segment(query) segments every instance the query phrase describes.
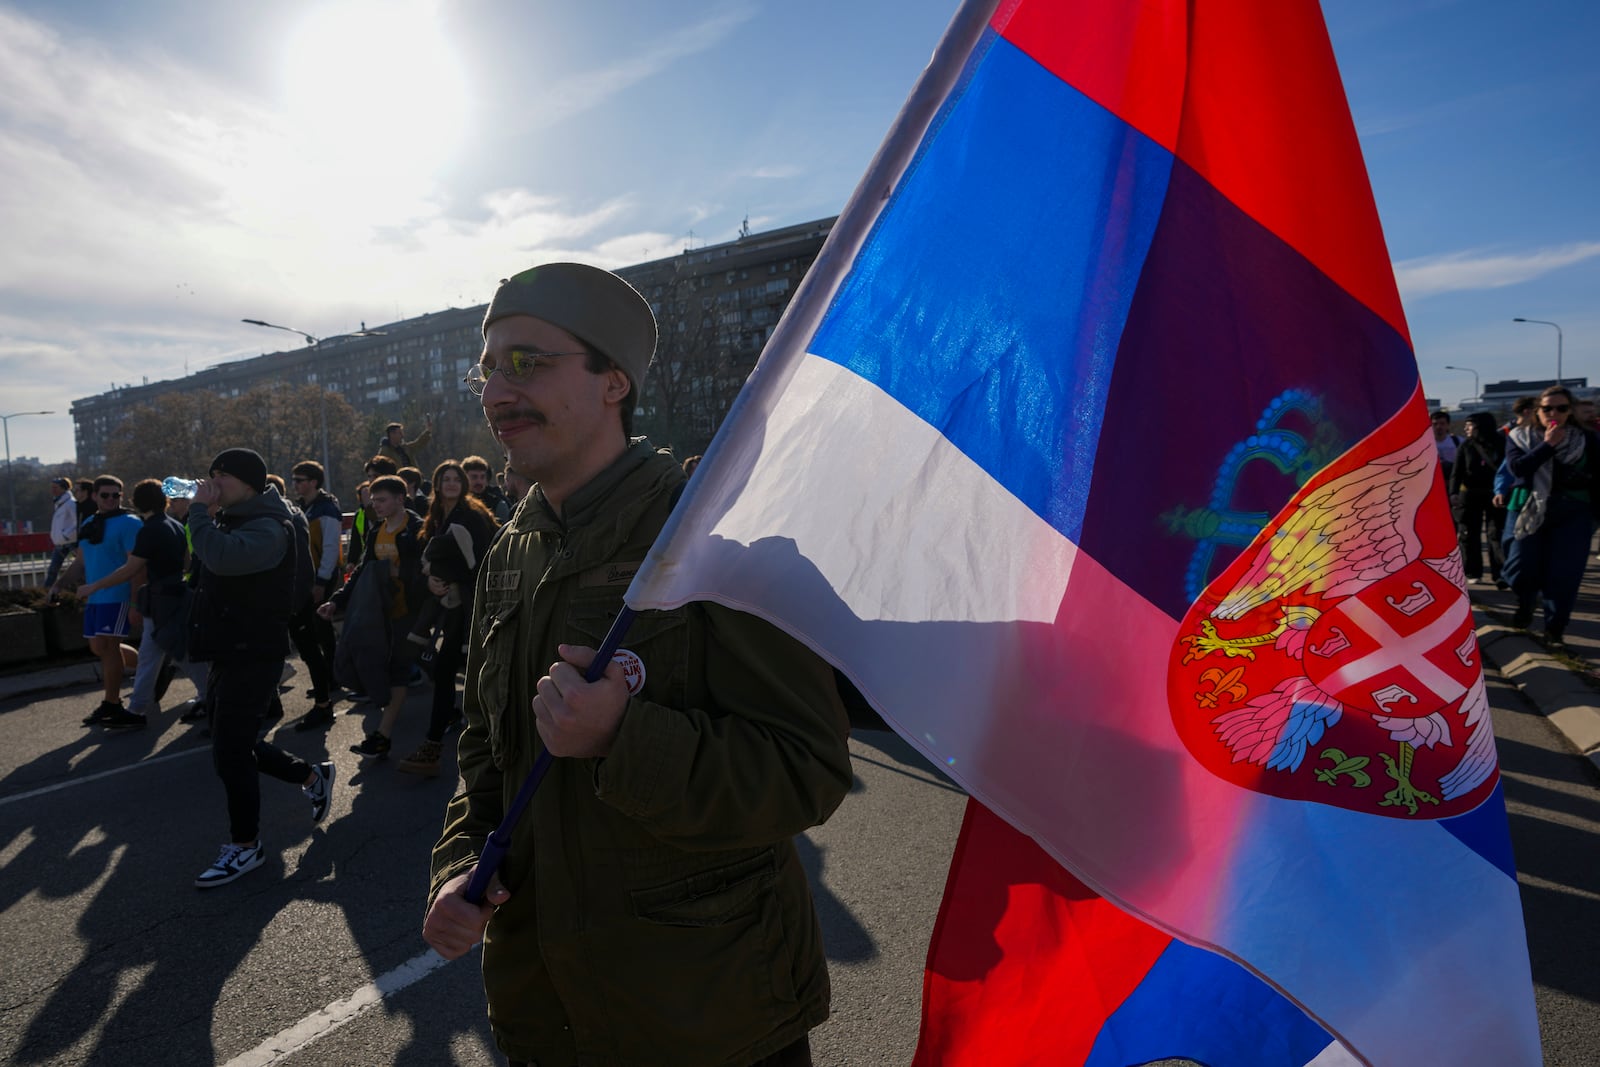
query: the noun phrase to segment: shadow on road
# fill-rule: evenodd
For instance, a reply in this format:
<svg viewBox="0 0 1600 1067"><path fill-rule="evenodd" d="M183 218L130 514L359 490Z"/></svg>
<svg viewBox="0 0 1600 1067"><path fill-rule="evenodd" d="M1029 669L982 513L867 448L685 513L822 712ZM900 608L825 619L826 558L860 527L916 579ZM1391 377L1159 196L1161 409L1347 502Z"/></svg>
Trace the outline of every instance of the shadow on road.
<svg viewBox="0 0 1600 1067"><path fill-rule="evenodd" d="M1588 1003L1600 1003L1600 971L1592 963L1600 954L1600 928L1594 921L1596 901L1600 901L1600 863L1596 862L1595 840L1600 831L1600 803L1595 797L1596 772L1591 764L1570 755L1501 736L1498 747L1510 820L1532 970L1541 986L1563 992Z"/></svg>
<svg viewBox="0 0 1600 1067"><path fill-rule="evenodd" d="M222 1063L427 950L420 937L429 853L454 781L453 745L436 779L420 780L396 773L392 762L363 768L341 753L333 817L313 827L306 800L294 786L263 777L261 831L268 858L261 869L230 885L202 892L191 885L228 833L223 793L198 730L163 712L145 731L129 734L89 732L14 768L0 783L0 933L13 948L0 984L17 1045L5 1059L17 1063ZM493 1048L481 1004L441 1013L422 997L413 1013L386 1002L394 1034L408 1015L411 1037L392 1062L420 1065L452 1062L462 1044ZM281 729L273 741L307 761L321 762L359 737L353 725L332 734ZM410 702L401 729L421 734L428 694L423 689ZM157 765L86 782L87 775L129 767L156 754L185 753ZM3 799L67 781L72 787L5 803ZM303 701L287 692L291 722ZM39 937L39 923L59 930L61 937Z"/></svg>

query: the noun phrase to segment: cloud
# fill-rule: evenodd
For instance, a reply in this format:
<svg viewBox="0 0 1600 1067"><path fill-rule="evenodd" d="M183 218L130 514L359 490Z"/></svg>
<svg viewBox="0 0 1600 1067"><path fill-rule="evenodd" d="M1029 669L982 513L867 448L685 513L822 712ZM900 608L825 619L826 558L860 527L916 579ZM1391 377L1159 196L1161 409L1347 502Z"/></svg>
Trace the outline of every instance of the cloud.
<svg viewBox="0 0 1600 1067"><path fill-rule="evenodd" d="M768 180L792 178L800 175L803 171L799 166L790 164L778 164L761 166L740 172L739 177Z"/></svg>
<svg viewBox="0 0 1600 1067"><path fill-rule="evenodd" d="M1494 253L1481 250L1469 250L1399 261L1394 264L1397 283L1404 297L1411 300L1450 292L1499 288L1526 282L1560 269L1600 256L1600 242L1587 241L1517 253Z"/></svg>
<svg viewBox="0 0 1600 1067"><path fill-rule="evenodd" d="M237 321L246 316L281 322L321 335L352 328L358 320L376 321L481 301L496 278L543 258L578 258L611 266L632 260L638 248L665 245L658 233L628 234L627 219L639 206L627 195L578 205L525 188L503 188L467 204L453 204L428 170L379 143L331 161L271 106L162 56L116 50L0 8L0 226L7 252L0 260L0 354L61 344L92 359L94 369L70 387L93 392L109 382L173 376L235 353L272 347ZM748 15L727 15L681 31L612 77L617 85L713 43Z"/></svg>
<svg viewBox="0 0 1600 1067"><path fill-rule="evenodd" d="M757 13L754 6L726 11L667 35L652 47L601 69L565 77L560 83L560 89L541 107L537 117L540 125L549 125L596 107L623 91L667 69L676 63L714 48Z"/></svg>
<svg viewBox="0 0 1600 1067"><path fill-rule="evenodd" d="M162 55L111 47L0 7L0 234L0 375L17 407L67 410L72 399L127 383L176 377L212 364L289 346L293 339L239 323L245 316L283 323L320 335L484 300L496 279L541 260L576 259L612 267L639 260L643 249L672 254L680 241L629 223L642 208L631 195L587 196L580 204L523 187L504 187L469 202L453 201L428 168L402 155L427 138L403 138L409 145L363 144L360 151L329 158L272 104ZM748 15L731 15L702 22L663 41L647 55L612 71L613 88L715 43ZM56 460L72 452L71 423L62 415L25 430L32 449Z"/></svg>

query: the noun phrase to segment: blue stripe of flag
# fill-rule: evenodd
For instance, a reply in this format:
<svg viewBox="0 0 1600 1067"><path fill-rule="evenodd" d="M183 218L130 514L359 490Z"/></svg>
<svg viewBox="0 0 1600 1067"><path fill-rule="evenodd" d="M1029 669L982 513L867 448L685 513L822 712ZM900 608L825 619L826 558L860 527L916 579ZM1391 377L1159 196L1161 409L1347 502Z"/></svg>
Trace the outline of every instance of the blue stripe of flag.
<svg viewBox="0 0 1600 1067"><path fill-rule="evenodd" d="M1218 1067L1287 1067L1310 1063L1332 1040L1329 1034L1294 1004L1244 968L1223 956L1175 941L1161 955L1140 984L1106 1021L1083 1067L1123 1067L1179 1057Z"/></svg>
<svg viewBox="0 0 1600 1067"><path fill-rule="evenodd" d="M870 380L942 433L951 443L1070 540L1079 537L1111 374L1128 309L1157 223L1172 166L1171 155L990 32L973 54L966 79L947 103L864 247L812 341L810 351Z"/></svg>
<svg viewBox="0 0 1600 1067"><path fill-rule="evenodd" d="M1504 798L1503 781L1497 783L1494 790L1487 799L1472 811L1460 816L1439 821L1439 825L1515 882L1516 876L1515 860L1512 853L1508 819Z"/></svg>

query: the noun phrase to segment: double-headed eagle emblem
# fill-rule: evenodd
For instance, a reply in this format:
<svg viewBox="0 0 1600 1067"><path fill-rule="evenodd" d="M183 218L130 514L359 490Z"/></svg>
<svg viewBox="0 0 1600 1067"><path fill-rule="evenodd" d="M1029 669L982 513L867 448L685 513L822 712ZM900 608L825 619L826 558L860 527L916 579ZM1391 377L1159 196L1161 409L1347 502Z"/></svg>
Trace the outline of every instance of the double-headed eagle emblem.
<svg viewBox="0 0 1600 1067"><path fill-rule="evenodd" d="M1430 433L1319 484L1314 480L1192 606L1182 625L1168 680L1175 721L1190 751L1214 772L1251 789L1399 817L1446 817L1472 809L1492 787L1498 765L1468 597Z"/></svg>

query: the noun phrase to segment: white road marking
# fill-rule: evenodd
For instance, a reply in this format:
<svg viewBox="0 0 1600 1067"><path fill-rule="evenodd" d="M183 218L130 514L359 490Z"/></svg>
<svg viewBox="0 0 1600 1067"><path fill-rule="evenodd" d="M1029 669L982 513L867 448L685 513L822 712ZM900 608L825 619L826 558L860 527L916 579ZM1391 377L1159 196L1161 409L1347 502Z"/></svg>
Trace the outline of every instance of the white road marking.
<svg viewBox="0 0 1600 1067"><path fill-rule="evenodd" d="M121 767L80 777L74 777L67 780L26 792L0 798L0 807L67 788L80 785L129 771L166 762L199 753L210 753L210 746L202 746L160 756L146 759Z"/></svg>
<svg viewBox="0 0 1600 1067"><path fill-rule="evenodd" d="M256 1047L226 1062L222 1067L265 1067L282 1062L286 1058L355 1019L390 995L412 984L449 962L430 949L353 992L349 997L335 1002L266 1040Z"/></svg>

